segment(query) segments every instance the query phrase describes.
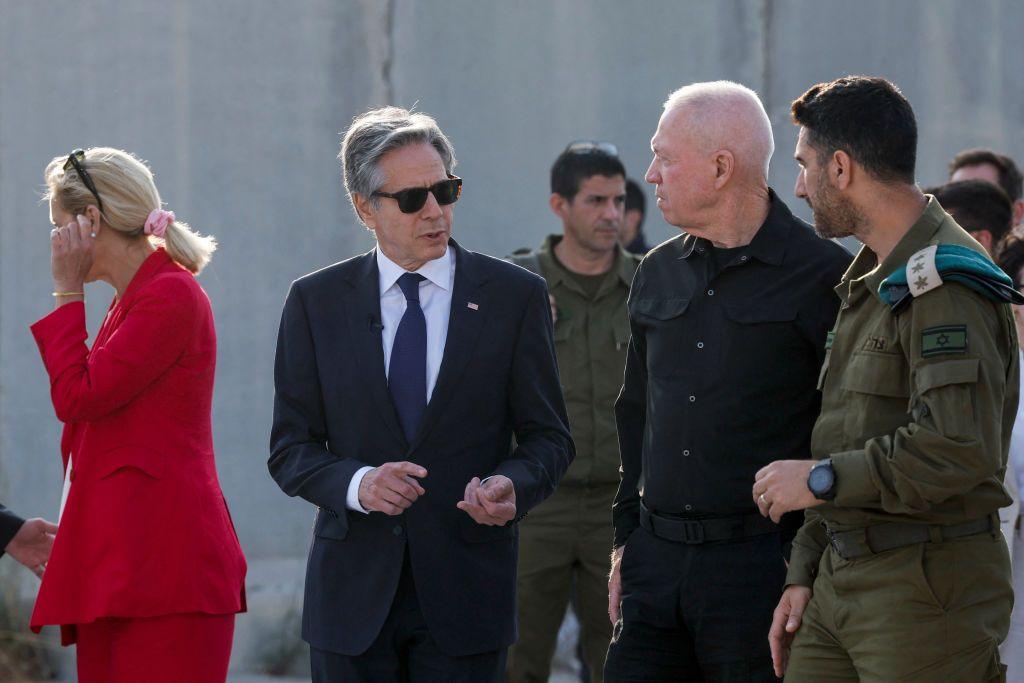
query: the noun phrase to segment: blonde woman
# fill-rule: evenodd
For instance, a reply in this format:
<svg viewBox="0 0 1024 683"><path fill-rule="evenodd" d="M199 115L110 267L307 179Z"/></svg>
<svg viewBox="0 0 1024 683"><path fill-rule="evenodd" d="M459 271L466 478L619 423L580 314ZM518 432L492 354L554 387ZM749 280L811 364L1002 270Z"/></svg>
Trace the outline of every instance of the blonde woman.
<svg viewBox="0 0 1024 683"><path fill-rule="evenodd" d="M217 247L212 237L201 237L164 208L149 168L131 154L111 148L95 148L56 158L44 170L51 217L51 256L55 309L31 327L49 377L56 415L65 424L61 447L66 475L59 529L30 622L35 631L48 624L61 625L63 644L77 643L78 679L82 683L225 681L236 613L245 610L244 586L245 562L218 482L212 445L211 416L216 340L210 301L195 279ZM90 349L87 345L83 284L98 280L108 283L117 293Z"/></svg>

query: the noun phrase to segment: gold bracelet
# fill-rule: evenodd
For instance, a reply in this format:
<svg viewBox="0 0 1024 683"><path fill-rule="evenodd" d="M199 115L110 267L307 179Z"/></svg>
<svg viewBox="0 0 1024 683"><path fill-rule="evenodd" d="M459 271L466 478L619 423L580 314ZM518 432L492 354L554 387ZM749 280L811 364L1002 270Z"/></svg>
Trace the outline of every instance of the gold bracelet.
<svg viewBox="0 0 1024 683"><path fill-rule="evenodd" d="M83 296L84 296L84 292L80 291L78 292L64 292L54 291L51 296L58 297Z"/></svg>

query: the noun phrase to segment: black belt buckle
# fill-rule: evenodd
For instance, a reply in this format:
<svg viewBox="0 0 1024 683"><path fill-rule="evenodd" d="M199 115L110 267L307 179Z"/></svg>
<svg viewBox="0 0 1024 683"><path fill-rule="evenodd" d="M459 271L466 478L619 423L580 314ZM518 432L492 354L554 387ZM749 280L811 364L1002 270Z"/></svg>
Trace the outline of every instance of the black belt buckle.
<svg viewBox="0 0 1024 683"><path fill-rule="evenodd" d="M682 521L683 537L682 541L686 544L702 544L705 540L705 536L703 524L699 521L693 520Z"/></svg>

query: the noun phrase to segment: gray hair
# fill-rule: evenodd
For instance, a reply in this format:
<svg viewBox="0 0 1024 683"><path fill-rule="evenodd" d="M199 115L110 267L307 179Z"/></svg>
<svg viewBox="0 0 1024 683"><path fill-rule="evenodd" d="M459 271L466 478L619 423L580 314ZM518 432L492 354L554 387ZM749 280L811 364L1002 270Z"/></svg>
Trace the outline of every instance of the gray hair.
<svg viewBox="0 0 1024 683"><path fill-rule="evenodd" d="M770 120L760 99L754 90L729 80L689 84L671 93L663 106L666 112L682 107L690 107L691 126L708 145L726 145L743 155L741 162L755 165L767 179L769 163L774 151L774 139Z"/></svg>
<svg viewBox="0 0 1024 683"><path fill-rule="evenodd" d="M430 115L390 106L368 111L354 118L353 123L345 133L338 158L342 161L344 182L349 199L354 203L353 194L369 199L376 208L380 200L372 195L385 184L387 179L379 167L379 161L388 152L410 144L428 143L436 149L447 173L451 174L457 162L452 144Z"/></svg>

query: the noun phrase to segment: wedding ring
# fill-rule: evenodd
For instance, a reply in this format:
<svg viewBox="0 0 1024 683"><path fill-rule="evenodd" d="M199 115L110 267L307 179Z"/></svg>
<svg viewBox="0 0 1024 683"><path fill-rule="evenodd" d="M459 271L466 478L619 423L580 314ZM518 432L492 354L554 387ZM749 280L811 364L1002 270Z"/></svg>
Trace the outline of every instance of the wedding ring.
<svg viewBox="0 0 1024 683"><path fill-rule="evenodd" d="M759 500L766 505L770 504L768 500L765 497L763 493L759 495Z"/></svg>

